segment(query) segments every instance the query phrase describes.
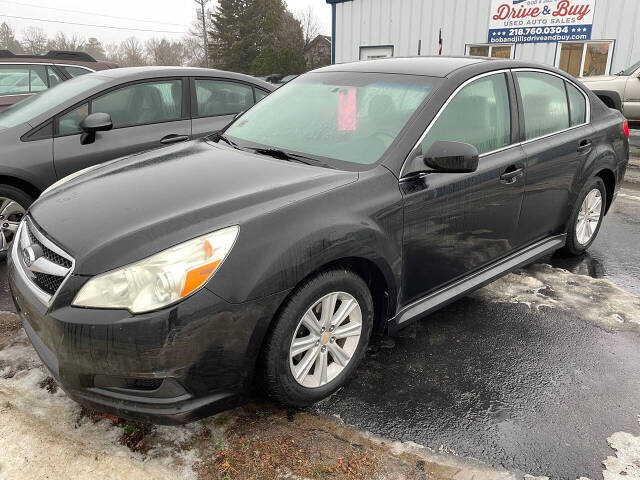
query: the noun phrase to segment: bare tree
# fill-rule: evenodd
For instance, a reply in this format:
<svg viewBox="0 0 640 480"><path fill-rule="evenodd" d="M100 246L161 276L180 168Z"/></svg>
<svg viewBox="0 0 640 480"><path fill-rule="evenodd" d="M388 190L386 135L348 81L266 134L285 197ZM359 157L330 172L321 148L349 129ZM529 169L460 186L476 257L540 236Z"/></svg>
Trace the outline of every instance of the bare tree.
<svg viewBox="0 0 640 480"><path fill-rule="evenodd" d="M150 62L154 65L173 66L177 66L182 65L185 57L184 53L185 49L184 44L178 41L170 41L164 38L162 39L154 39L147 40L145 48Z"/></svg>
<svg viewBox="0 0 640 480"><path fill-rule="evenodd" d="M0 49L5 49L17 54L24 52L20 43L16 38L13 30L10 25L4 22L0 26Z"/></svg>
<svg viewBox="0 0 640 480"><path fill-rule="evenodd" d="M320 24L314 9L310 4L306 8L297 12L296 17L301 25L304 39L305 49L320 33Z"/></svg>
<svg viewBox="0 0 640 480"><path fill-rule="evenodd" d="M84 50L85 40L75 35L67 37L64 32L59 31L54 38L48 41L48 48L52 50L75 51L80 51Z"/></svg>
<svg viewBox="0 0 640 480"><path fill-rule="evenodd" d="M204 67L206 55L205 55L201 39L200 37L188 36L183 39L182 43L184 48L184 65L196 67Z"/></svg>
<svg viewBox="0 0 640 480"><path fill-rule="evenodd" d="M46 35L42 29L37 27L32 26L24 30L22 40L22 45L25 53L35 55L46 53L48 40Z"/></svg>
<svg viewBox="0 0 640 480"><path fill-rule="evenodd" d="M142 66L147 64L142 44L134 37L130 37L121 43L119 50L119 60L120 66L126 67L131 66Z"/></svg>
<svg viewBox="0 0 640 480"><path fill-rule="evenodd" d="M204 59L205 67L208 67L208 58L209 50L207 30L207 17L208 13L206 7L210 0L194 0L198 5L199 8L198 13L198 19L200 23L199 28L201 32L203 42L204 54L205 52Z"/></svg>

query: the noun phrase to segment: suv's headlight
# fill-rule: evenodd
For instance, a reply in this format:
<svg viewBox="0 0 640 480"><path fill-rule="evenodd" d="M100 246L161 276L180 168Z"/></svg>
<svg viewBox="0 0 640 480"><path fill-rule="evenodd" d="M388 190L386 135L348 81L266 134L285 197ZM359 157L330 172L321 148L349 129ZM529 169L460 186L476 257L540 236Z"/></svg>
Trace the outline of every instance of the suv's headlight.
<svg viewBox="0 0 640 480"><path fill-rule="evenodd" d="M183 299L194 293L209 280L220 266L232 248L239 232L239 226L232 226L191 240L170 248L136 263L94 277L83 286L74 299L72 305L80 307L109 308L118 308L127 309L133 313L143 313L161 308Z"/></svg>

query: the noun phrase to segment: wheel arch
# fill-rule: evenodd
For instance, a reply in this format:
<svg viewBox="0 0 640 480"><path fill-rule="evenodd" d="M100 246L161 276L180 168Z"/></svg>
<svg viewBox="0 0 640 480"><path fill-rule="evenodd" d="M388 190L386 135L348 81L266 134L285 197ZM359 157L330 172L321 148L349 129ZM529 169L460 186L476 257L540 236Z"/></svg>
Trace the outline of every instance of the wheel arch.
<svg viewBox="0 0 640 480"><path fill-rule="evenodd" d="M616 178L614 173L611 169L607 168L603 168L596 173L595 176L601 178L605 185L606 194L605 215L607 214L612 203L616 184Z"/></svg>
<svg viewBox="0 0 640 480"><path fill-rule="evenodd" d="M17 177L6 175L0 175L0 184L10 185L23 191L31 196L34 200L38 198L41 192L36 186L29 182Z"/></svg>

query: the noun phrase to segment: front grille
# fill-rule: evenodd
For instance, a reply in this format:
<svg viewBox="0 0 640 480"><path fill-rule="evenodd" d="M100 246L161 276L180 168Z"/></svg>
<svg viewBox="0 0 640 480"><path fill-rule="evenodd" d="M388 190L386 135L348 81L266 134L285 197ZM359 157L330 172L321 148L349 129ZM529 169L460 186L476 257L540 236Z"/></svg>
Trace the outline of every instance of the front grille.
<svg viewBox="0 0 640 480"><path fill-rule="evenodd" d="M58 254L39 241L32 232L31 228L27 224L26 229L31 244L39 245L43 249L43 253L46 258L56 264L62 266L66 268L70 268L72 266L72 262Z"/></svg>
<svg viewBox="0 0 640 480"><path fill-rule="evenodd" d="M71 272L74 263L71 257L39 231L28 216L21 225L18 236L14 240L17 244L13 251L14 261L18 263L27 279L35 286L34 291L45 303L49 303L51 299L57 292L66 278Z"/></svg>
<svg viewBox="0 0 640 480"><path fill-rule="evenodd" d="M38 287L50 295L55 294L63 282L65 277L53 275L48 274L40 272L33 272L34 282Z"/></svg>

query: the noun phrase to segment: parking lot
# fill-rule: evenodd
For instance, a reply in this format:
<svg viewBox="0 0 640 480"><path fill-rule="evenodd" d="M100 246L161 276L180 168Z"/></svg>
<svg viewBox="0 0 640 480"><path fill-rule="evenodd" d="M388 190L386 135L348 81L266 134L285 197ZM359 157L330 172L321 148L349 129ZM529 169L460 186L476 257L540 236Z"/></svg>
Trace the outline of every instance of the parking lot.
<svg viewBox="0 0 640 480"><path fill-rule="evenodd" d="M0 336L0 445L4 453L0 473L8 478L95 478L117 478L125 472L129 478L320 478L521 478L526 474L560 479L603 478L640 478L640 397L636 394L640 376L640 228L640 193L632 182L623 188L589 254L577 259L556 254L505 277L400 332L396 338L375 338L353 382L307 412L288 410L257 399L248 406L182 427L155 427L128 422L84 410L66 398L47 375L18 325L5 280L6 266L0 266L2 325ZM640 136L636 130L631 140L640 147Z"/></svg>

